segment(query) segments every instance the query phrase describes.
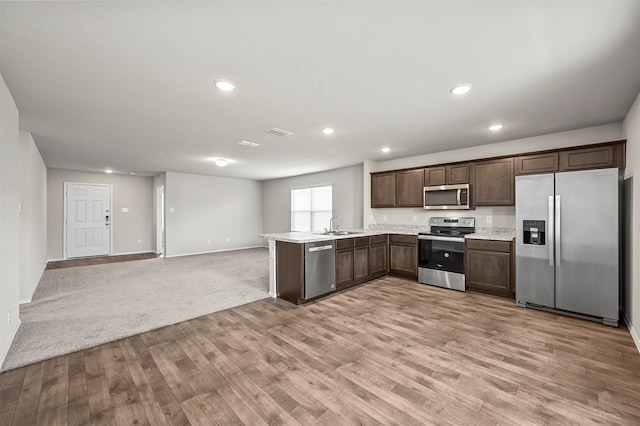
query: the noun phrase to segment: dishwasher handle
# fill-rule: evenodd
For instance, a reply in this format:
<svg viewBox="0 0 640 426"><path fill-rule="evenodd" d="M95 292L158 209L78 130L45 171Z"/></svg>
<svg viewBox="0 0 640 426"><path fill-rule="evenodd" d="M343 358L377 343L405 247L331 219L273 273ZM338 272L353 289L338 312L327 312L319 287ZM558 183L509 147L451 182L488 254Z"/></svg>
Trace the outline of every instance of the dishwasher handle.
<svg viewBox="0 0 640 426"><path fill-rule="evenodd" d="M322 246L309 247L309 252L315 252L320 251L329 250L333 248L333 245L326 245Z"/></svg>

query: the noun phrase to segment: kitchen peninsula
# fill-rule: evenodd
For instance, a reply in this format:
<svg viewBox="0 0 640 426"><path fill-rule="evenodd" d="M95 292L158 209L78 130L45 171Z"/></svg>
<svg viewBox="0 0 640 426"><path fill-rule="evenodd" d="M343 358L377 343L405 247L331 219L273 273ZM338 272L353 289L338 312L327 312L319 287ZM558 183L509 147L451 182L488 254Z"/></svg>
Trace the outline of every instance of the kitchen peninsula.
<svg viewBox="0 0 640 426"><path fill-rule="evenodd" d="M389 255L389 230L377 229L357 229L359 230L344 231L344 235L326 235L321 232L293 232L269 234L261 234L260 237L269 240L270 285L269 294L296 304L301 304L317 296L340 290L386 275L389 271ZM323 292L309 292L309 281L317 278L318 262L322 262L324 268L331 268L332 272L330 286ZM417 276L417 231L399 230L392 235L411 239L410 264L407 272L408 276ZM324 260L319 260L320 251L326 251ZM329 256L334 259L332 263L327 264Z"/></svg>
<svg viewBox="0 0 640 426"><path fill-rule="evenodd" d="M321 232L293 232L262 234L258 235L269 242L270 287L269 294L295 304L301 304L320 296L351 287L388 274L418 280L418 232L427 231L429 227L407 226L392 227L349 230L345 235L326 235ZM323 263L322 268L332 270L333 286L322 292L316 292L314 297L307 297L306 281L316 278L309 276L309 264L305 265L305 261L309 262L308 255L315 256L326 250L325 257L335 259L331 264ZM513 239L513 229L504 229L479 228L476 233L468 235L467 239L502 241L509 245ZM312 259L313 267L317 269L318 261ZM510 290L503 294L509 297Z"/></svg>

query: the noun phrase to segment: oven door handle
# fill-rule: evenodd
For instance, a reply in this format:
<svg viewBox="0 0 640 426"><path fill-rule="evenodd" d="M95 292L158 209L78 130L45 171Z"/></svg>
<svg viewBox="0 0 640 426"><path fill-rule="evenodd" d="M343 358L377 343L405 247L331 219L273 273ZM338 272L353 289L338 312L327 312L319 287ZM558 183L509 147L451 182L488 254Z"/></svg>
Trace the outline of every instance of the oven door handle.
<svg viewBox="0 0 640 426"><path fill-rule="evenodd" d="M464 242L466 238L462 237L447 237L443 236L423 235L419 235L417 239L424 240L446 241L455 242Z"/></svg>

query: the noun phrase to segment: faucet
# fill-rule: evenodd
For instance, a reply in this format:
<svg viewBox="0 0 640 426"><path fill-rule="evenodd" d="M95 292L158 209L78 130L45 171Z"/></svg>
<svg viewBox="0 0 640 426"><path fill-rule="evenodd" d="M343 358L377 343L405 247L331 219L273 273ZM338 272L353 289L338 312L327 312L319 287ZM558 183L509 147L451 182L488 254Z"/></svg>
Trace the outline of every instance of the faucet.
<svg viewBox="0 0 640 426"><path fill-rule="evenodd" d="M340 219L340 217L338 216L333 216L335 217L331 217L330 222L329 232L334 232L333 224L333 220L336 219Z"/></svg>

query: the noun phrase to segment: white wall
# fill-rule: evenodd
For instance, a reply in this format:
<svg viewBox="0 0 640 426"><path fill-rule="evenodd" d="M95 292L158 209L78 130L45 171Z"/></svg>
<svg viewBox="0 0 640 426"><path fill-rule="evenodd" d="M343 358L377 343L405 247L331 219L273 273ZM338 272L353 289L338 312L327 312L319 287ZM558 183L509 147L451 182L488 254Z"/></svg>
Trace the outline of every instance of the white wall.
<svg viewBox="0 0 640 426"><path fill-rule="evenodd" d="M41 277L47 262L46 228L47 224L47 185L47 169L30 133L21 131L19 135L20 141L20 201L21 205L20 222L20 303L30 302Z"/></svg>
<svg viewBox="0 0 640 426"><path fill-rule="evenodd" d="M263 241L257 236L263 231L263 211L262 184L258 181L166 172L165 197L166 213L165 255L174 256L261 246Z"/></svg>
<svg viewBox="0 0 640 426"><path fill-rule="evenodd" d="M153 240L153 178L149 177L85 172L57 169L47 169L47 255L49 260L63 259L63 248L64 182L113 184L112 197L113 214L111 223L113 235L112 250L112 255L154 251ZM125 213L120 210L125 207L130 211Z"/></svg>
<svg viewBox="0 0 640 426"><path fill-rule="evenodd" d="M325 184L332 184L333 206L333 216L340 216L340 228L345 229L362 228L363 174L363 165L358 165L324 172L279 179L264 181L264 233L291 232L291 189L296 188L315 186Z"/></svg>
<svg viewBox="0 0 640 426"><path fill-rule="evenodd" d="M0 76L0 220L0 366L4 360L10 345L19 325L18 315L19 293L20 286L19 279L20 267L19 258L20 236L19 232L20 226L18 206L20 196L19 169L20 160L19 139L19 114L12 96L1 75Z"/></svg>
<svg viewBox="0 0 640 426"><path fill-rule="evenodd" d="M159 219L158 215L158 211L161 207L161 202L158 196L158 191L160 190L164 191L164 187L166 182L166 173L162 173L153 177L153 204L154 208L153 219L153 240L152 244L156 253L164 253L164 238L163 234L158 232ZM163 239L162 244L159 248L158 243L160 239ZM166 216L166 211L164 213Z"/></svg>
<svg viewBox="0 0 640 426"><path fill-rule="evenodd" d="M372 224L384 224L427 225L430 216L465 216L476 217L476 227L503 228L515 228L515 207L481 207L467 212L461 211L447 212L439 211L435 213L419 209L371 209L370 204L370 173L380 171L417 167L501 156L514 155L522 153L612 141L624 139L622 127L622 123L606 125L504 142L419 156L380 162L369 161L365 162L363 170L365 185L363 204L363 227L368 227ZM487 216L491 216L492 224L487 224Z"/></svg>
<svg viewBox="0 0 640 426"><path fill-rule="evenodd" d="M640 94L639 94L623 123L624 134L627 140L627 146L625 180L631 179L633 191L631 203L632 211L628 222L631 226L626 230L630 234L630 252L626 253L625 259L628 266L625 287L624 308L625 318L637 346L640 351L640 263L637 256L640 251L640 182L635 175L637 172L640 177Z"/></svg>

